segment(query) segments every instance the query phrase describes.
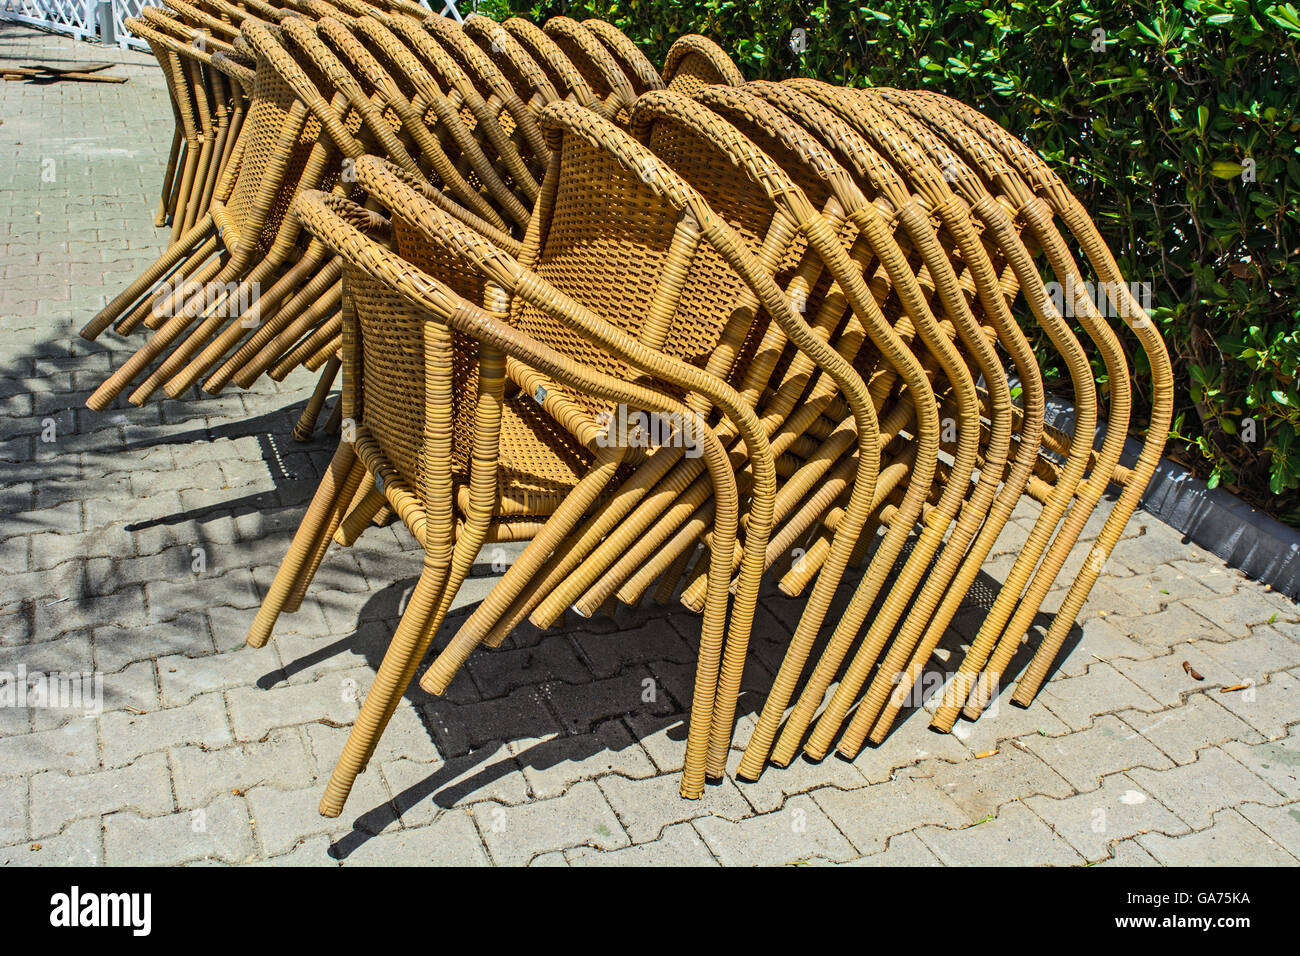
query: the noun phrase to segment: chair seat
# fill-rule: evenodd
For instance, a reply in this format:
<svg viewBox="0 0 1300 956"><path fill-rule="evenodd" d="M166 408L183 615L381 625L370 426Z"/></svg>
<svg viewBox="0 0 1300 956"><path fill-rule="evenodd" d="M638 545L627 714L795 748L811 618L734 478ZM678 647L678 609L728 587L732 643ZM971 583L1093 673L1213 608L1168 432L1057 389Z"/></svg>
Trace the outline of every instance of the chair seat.
<svg viewBox="0 0 1300 956"><path fill-rule="evenodd" d="M502 515L550 515L591 467L593 455L570 434L559 426L532 397L521 392L504 402L501 433L500 490L501 502L498 513Z"/></svg>

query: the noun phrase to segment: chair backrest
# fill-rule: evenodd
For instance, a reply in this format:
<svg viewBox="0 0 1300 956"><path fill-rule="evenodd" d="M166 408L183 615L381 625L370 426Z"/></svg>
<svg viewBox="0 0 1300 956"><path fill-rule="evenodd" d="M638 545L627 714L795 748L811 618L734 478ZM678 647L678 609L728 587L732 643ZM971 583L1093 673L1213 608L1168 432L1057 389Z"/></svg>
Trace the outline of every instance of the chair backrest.
<svg viewBox="0 0 1300 956"><path fill-rule="evenodd" d="M278 44L268 30L257 25L247 25L244 32L257 56L254 81L242 134L243 144L239 170L228 203L214 206L214 216L220 226L223 214L236 226L240 247L253 255L264 255L274 242L312 153L330 147L321 145L322 125L285 76L298 69L286 50ZM327 164L328 183L312 182L307 185L331 187L341 174L340 163ZM320 91L306 76L298 86L319 99Z"/></svg>
<svg viewBox="0 0 1300 956"><path fill-rule="evenodd" d="M607 49L624 71L636 95L655 89L663 89L665 84L658 71L631 39L610 23L596 19L589 19L581 22Z"/></svg>
<svg viewBox="0 0 1300 956"><path fill-rule="evenodd" d="M501 23L503 30L514 38L544 72L552 85L562 96L590 109L601 111L602 102L577 68L550 37L539 27L531 22L518 17L511 17Z"/></svg>
<svg viewBox="0 0 1300 956"><path fill-rule="evenodd" d="M501 128L513 139L537 184L544 174L549 153L534 114L528 107L518 91L498 66L467 34L458 24L448 18L434 16L422 21L423 30L458 63L467 76L480 90L488 103L501 108L498 118ZM419 28L411 21L406 21L414 31Z"/></svg>
<svg viewBox="0 0 1300 956"><path fill-rule="evenodd" d="M491 85L479 81L484 87L483 94L453 56L416 22L405 16L392 16L384 23L373 17L358 18L352 28L370 45L389 58L419 93L415 99L428 102L430 117L446 127L465 162L509 219L523 226L539 186L520 151L518 142L510 138L502 119L513 124L513 119L497 97L491 106L483 96L494 97ZM510 196L501 197L501 189L512 191Z"/></svg>
<svg viewBox="0 0 1300 956"><path fill-rule="evenodd" d="M511 33L495 21L481 14L476 13L464 19L463 30L492 60L511 84L519 97L536 115L547 105L562 98L542 67Z"/></svg>
<svg viewBox="0 0 1300 956"><path fill-rule="evenodd" d="M637 95L622 68L604 45L583 25L568 17L556 16L544 23L543 31L556 45L580 73L600 102L601 113L625 126Z"/></svg>
<svg viewBox="0 0 1300 956"><path fill-rule="evenodd" d="M672 45L665 57L662 78L667 89L689 96L702 86L717 84L738 86L744 84L744 78L735 64L717 44L705 37L697 34L688 34L678 38Z"/></svg>
<svg viewBox="0 0 1300 956"><path fill-rule="evenodd" d="M498 228L505 228L508 219L521 226L528 220L528 210L502 181L433 76L427 72L411 52L375 18L363 17L346 21L324 17L313 26L317 37L341 56L364 89L384 102L384 118L408 148L413 159L466 207ZM306 32L304 21L295 21L294 39ZM402 160L389 146L384 152ZM445 132L441 141L434 131Z"/></svg>

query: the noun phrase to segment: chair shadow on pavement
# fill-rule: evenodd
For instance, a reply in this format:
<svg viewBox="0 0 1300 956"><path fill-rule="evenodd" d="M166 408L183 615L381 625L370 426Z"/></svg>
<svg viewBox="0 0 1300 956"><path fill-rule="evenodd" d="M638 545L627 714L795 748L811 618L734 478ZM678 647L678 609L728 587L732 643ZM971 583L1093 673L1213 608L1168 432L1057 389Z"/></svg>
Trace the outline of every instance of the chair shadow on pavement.
<svg viewBox="0 0 1300 956"><path fill-rule="evenodd" d="M581 762L661 734L671 741L670 765L656 768L676 781L687 733L699 620L675 603L663 608L647 600L638 608L620 607L613 617L579 620L571 616L546 632L523 624L497 649L479 648L443 697L432 697L414 684L405 692L442 759L426 777L394 793L392 799L357 813L350 830L331 843L330 854L341 861L415 807L429 803L446 810L477 796L486 801L493 784L526 768L545 772L566 761ZM371 670L378 668L414 577L371 594L361 609L356 634L324 644L258 681L263 690L340 654L357 653ZM768 608L779 601L801 610L804 598L787 598L765 581L737 707L738 734L732 748L739 747L761 708L791 632ZM512 654L531 663L543 660L548 642L564 642L588 665L584 649L606 642L601 661L616 653L621 666L612 677L595 667L581 679L594 686L587 694L563 675L540 672L487 699L476 688L476 667L497 654ZM927 689L939 688L947 678L947 661L958 663L1001 585L982 571L927 666ZM1041 611L1006 671L1003 692L1027 664L1052 615ZM817 661L860 577L861 571L848 572L809 661ZM683 638L683 653L668 661L652 647L638 647L635 637L657 628L667 629ZM437 634L419 674L477 605L455 609ZM909 720L929 721L918 699L901 709L890 735L878 747L890 748L893 734ZM1064 660L1083 636L1079 624L1073 626L1057 660ZM646 679L652 679L658 692L649 705L641 696ZM614 735L597 732L608 721L620 724ZM502 745L511 739L517 742L511 753ZM378 774L378 757L368 772ZM479 707L490 698L497 707ZM769 767L766 773L783 773L781 768ZM661 746L651 758L663 759Z"/></svg>

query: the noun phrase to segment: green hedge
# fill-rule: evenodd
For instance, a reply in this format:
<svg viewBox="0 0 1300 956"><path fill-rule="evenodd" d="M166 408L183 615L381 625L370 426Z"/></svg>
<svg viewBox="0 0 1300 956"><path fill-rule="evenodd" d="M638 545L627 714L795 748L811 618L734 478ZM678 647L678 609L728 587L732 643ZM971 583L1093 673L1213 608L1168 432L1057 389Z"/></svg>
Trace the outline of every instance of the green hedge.
<svg viewBox="0 0 1300 956"><path fill-rule="evenodd" d="M976 106L1035 146L1070 185L1095 219L1130 281L1151 283L1154 315L1173 354L1179 384L1171 452L1181 449L1202 473L1261 504L1290 523L1300 525L1300 408L1296 378L1300 360L1300 17L1295 6L1247 0L979 2L975 0L876 0L869 6L830 0L813 5L765 0L592 0L586 4L484 0L479 8L496 18L518 13L539 21L557 13L610 20L639 42L656 62L682 32L704 32L730 52L748 77L814 76L839 83L936 89ZM805 32L802 54L789 41L797 27Z"/></svg>

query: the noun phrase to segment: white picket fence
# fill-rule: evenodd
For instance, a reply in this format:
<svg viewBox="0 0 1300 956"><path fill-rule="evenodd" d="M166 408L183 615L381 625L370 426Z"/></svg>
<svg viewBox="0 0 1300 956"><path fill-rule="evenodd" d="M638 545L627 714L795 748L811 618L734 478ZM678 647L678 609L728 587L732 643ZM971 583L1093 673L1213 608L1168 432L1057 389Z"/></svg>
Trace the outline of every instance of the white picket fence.
<svg viewBox="0 0 1300 956"><path fill-rule="evenodd" d="M0 19L26 24L73 36L80 39L98 40L102 34L99 23L98 0L0 0ZM144 50L148 47L140 40L130 35L124 24L126 18L138 15L140 8L147 4L149 0L111 0L114 34L119 46ZM459 20L463 19L455 0L418 0L436 9L442 4L441 14ZM473 0L461 0L469 4Z"/></svg>

